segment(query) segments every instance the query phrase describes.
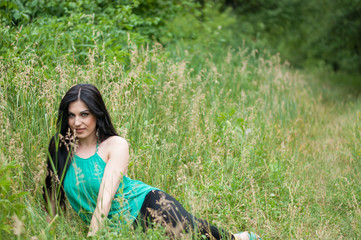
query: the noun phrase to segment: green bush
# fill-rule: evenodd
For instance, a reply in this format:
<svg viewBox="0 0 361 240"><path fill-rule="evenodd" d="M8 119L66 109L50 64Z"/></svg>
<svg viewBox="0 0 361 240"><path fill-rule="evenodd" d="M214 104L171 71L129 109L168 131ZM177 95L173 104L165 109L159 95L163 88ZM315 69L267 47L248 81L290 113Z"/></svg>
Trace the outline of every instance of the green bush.
<svg viewBox="0 0 361 240"><path fill-rule="evenodd" d="M34 0L30 1L21 0L12 2L4 1L0 3L1 22L0 33L0 55L8 57L20 56L34 52L44 61L54 60L58 57L64 56L82 63L89 52L99 48L101 55L111 59L116 58L127 62L128 48L127 42L129 38L137 45L146 44L153 38L159 39L162 26L168 21L176 16L181 10L190 9L196 5L187 0L177 1L146 0L140 1L133 0L127 1L105 1L100 0L94 1L87 0L81 1L62 1L56 0L48 1Z"/></svg>

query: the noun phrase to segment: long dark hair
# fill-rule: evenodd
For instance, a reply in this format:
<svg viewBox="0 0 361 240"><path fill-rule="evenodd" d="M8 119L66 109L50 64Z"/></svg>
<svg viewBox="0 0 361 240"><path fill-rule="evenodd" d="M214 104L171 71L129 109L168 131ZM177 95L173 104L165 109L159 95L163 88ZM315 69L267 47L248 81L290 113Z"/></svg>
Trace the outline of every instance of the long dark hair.
<svg viewBox="0 0 361 240"><path fill-rule="evenodd" d="M87 106L92 114L94 114L96 118L96 129L99 143L112 136L118 136L113 126L109 115L99 90L94 86L90 84L77 84L68 90L62 99L59 106L57 124L57 132L51 139L49 144L47 162L47 175L45 181L45 187L43 196L47 204L49 204L49 198L51 198L57 202L65 211L65 196L63 188L63 181L67 170L70 165L72 158L74 154L73 147L75 143L75 138L70 130L68 123L68 108L70 103L79 100L83 101Z"/></svg>

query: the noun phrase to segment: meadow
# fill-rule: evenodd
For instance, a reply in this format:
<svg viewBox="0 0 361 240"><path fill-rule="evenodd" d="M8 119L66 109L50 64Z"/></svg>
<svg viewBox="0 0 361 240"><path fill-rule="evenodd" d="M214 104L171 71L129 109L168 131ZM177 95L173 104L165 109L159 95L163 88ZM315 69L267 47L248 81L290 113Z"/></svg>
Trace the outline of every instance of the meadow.
<svg viewBox="0 0 361 240"><path fill-rule="evenodd" d="M56 131L57 109L61 98L70 87L77 83L92 83L101 91L117 132L129 142L131 155L128 176L161 189L172 195L194 214L233 232L248 230L258 233L264 239L361 239L361 111L361 102L358 95L328 84L324 78L334 78L332 73L319 75L308 71L295 69L280 57L244 44L236 47L223 44L200 47L195 42L192 49L176 42L168 47L154 41L142 44L134 43L129 34L124 58L107 54L99 41L90 47L82 46L87 52L81 54L83 61L76 61L71 52L45 57L35 50L47 49L45 45L21 47L17 44L29 41L31 30L23 28L29 38L22 41L19 35L7 48L6 56L0 57L0 239L86 239L87 228L67 203L67 212L61 212L48 222L42 195L46 169L47 145ZM125 229L112 231L112 227L106 226L95 239L167 239L162 228L147 231Z"/></svg>

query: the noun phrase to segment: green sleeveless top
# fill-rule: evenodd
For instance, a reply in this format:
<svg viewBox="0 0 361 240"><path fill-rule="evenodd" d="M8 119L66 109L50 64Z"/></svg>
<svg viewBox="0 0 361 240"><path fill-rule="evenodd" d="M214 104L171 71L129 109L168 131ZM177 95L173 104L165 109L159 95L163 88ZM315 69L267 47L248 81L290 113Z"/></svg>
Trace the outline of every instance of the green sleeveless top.
<svg viewBox="0 0 361 240"><path fill-rule="evenodd" d="M64 180L64 190L69 201L74 210L78 213L85 223L89 225L94 211L96 207L97 198L106 163L101 158L96 151L94 155L86 159L75 156L66 173ZM158 189L145 184L141 181L133 180L124 175L116 193L109 212L108 218L114 220L119 223L131 223L136 219L144 201L146 195L152 190L158 190Z"/></svg>

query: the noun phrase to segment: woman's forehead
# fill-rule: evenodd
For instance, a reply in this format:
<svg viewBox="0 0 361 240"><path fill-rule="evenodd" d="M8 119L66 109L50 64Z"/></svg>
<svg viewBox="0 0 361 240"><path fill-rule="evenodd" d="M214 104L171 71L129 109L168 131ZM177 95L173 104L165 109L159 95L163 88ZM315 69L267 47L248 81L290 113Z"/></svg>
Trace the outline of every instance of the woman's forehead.
<svg viewBox="0 0 361 240"><path fill-rule="evenodd" d="M68 111L71 112L80 112L89 110L88 106L82 101L81 100L77 100L77 101L72 102L69 104Z"/></svg>

